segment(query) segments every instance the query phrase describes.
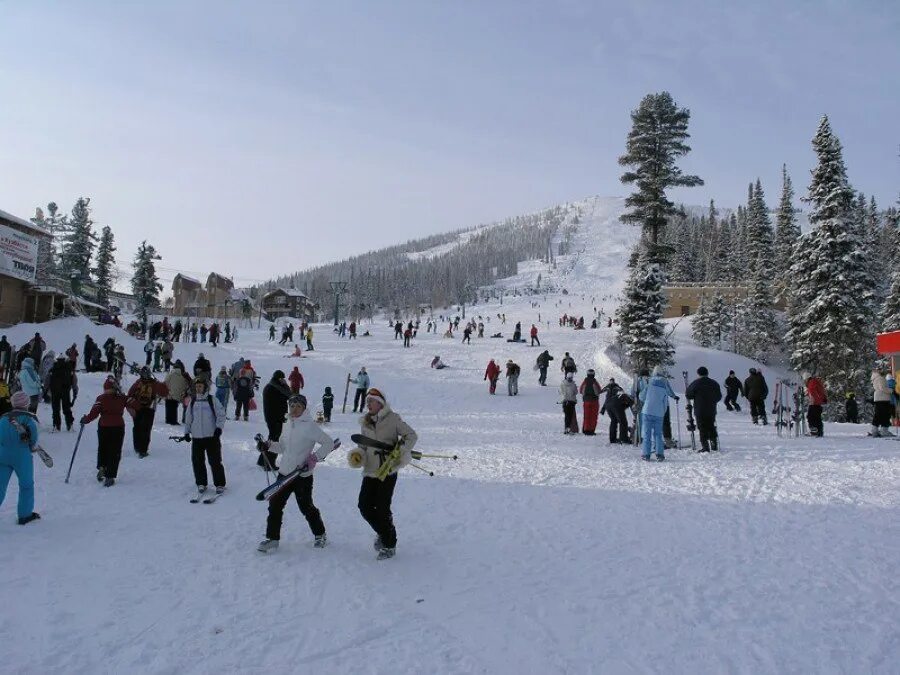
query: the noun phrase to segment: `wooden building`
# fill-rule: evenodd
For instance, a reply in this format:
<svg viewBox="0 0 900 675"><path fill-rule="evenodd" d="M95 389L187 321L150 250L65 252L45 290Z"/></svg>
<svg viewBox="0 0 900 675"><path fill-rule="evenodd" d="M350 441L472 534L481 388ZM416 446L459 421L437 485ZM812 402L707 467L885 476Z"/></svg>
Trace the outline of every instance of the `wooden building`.
<svg viewBox="0 0 900 675"><path fill-rule="evenodd" d="M0 325L8 326L21 322L39 322L47 320L61 308L65 293L47 284L43 284L37 277L38 249L52 245L52 235L42 228L30 222L0 210Z"/></svg>
<svg viewBox="0 0 900 675"><path fill-rule="evenodd" d="M278 318L287 317L310 320L314 320L316 308L314 303L301 291L289 288L277 288L262 295L262 311L273 321Z"/></svg>

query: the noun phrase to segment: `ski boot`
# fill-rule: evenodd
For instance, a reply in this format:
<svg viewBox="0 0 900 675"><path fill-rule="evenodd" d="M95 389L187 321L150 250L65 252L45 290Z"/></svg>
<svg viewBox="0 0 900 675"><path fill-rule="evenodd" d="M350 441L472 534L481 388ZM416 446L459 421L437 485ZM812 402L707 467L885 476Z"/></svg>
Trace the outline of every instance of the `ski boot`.
<svg viewBox="0 0 900 675"><path fill-rule="evenodd" d="M30 515L23 517L18 518L18 525L25 525L33 521L40 519L40 515L36 512L32 512Z"/></svg>
<svg viewBox="0 0 900 675"><path fill-rule="evenodd" d="M325 534L321 535L315 536L314 547L317 548L325 548L327 544L327 538Z"/></svg>
<svg viewBox="0 0 900 675"><path fill-rule="evenodd" d="M656 456L656 460L657 462L661 462L665 461L665 457L664 454L657 454Z"/></svg>
<svg viewBox="0 0 900 675"><path fill-rule="evenodd" d="M377 560L385 560L394 557L395 553L395 548L383 547L379 552L378 557L377 555Z"/></svg>
<svg viewBox="0 0 900 675"><path fill-rule="evenodd" d="M266 553L273 551L277 549L279 545L279 540L265 539L258 545L257 549L259 552Z"/></svg>
<svg viewBox="0 0 900 675"><path fill-rule="evenodd" d="M97 472L97 481L99 482L103 482L105 478L105 467L100 467Z"/></svg>
<svg viewBox="0 0 900 675"><path fill-rule="evenodd" d="M641 455L641 457L642 461L649 462L651 461L651 457L648 455Z"/></svg>
<svg viewBox="0 0 900 675"><path fill-rule="evenodd" d="M106 477L104 483L104 487L112 487L115 483L115 478L111 477Z"/></svg>
<svg viewBox="0 0 900 675"><path fill-rule="evenodd" d="M380 552L382 550L383 546L380 536L376 536L375 540L374 541L373 547L376 552Z"/></svg>

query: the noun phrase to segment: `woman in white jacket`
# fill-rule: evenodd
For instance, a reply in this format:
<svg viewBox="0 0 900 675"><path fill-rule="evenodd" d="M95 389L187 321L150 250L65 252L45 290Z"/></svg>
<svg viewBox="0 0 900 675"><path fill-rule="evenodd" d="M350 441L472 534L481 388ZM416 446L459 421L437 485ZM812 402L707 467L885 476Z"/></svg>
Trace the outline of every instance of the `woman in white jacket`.
<svg viewBox="0 0 900 675"><path fill-rule="evenodd" d="M315 423L307 411L307 400L302 394L290 396L288 403L288 416L279 441L262 441L260 448L282 455L279 465L279 478L287 475L299 467L307 467L288 486L270 498L265 539L258 546L259 552L267 552L278 548L284 508L291 495L295 496L300 510L306 519L315 538L314 547L323 548L327 543L324 523L312 499L313 481L313 470L318 462L325 459L335 446L335 442ZM314 451L317 444L319 449Z"/></svg>

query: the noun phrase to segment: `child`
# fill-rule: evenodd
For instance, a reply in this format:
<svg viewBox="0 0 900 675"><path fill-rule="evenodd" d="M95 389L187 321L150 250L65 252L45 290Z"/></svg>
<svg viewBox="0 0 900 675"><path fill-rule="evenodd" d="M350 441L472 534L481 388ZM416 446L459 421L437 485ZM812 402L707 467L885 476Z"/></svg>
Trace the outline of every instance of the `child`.
<svg viewBox="0 0 900 675"><path fill-rule="evenodd" d="M331 415L334 399L330 386L326 386L322 401L323 410L325 422L328 423L331 421Z"/></svg>

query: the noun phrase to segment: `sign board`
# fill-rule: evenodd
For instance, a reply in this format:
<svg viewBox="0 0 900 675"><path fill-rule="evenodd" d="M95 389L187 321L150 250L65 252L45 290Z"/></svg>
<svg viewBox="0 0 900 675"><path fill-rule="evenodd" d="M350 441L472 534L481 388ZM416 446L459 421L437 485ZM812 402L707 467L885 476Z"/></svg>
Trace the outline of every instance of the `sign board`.
<svg viewBox="0 0 900 675"><path fill-rule="evenodd" d="M900 355L900 331L895 331L893 332L880 334L876 336L877 352L882 355Z"/></svg>
<svg viewBox="0 0 900 675"><path fill-rule="evenodd" d="M4 225L0 225L0 274L31 282L35 280L38 255L38 239L34 237Z"/></svg>

